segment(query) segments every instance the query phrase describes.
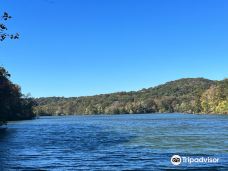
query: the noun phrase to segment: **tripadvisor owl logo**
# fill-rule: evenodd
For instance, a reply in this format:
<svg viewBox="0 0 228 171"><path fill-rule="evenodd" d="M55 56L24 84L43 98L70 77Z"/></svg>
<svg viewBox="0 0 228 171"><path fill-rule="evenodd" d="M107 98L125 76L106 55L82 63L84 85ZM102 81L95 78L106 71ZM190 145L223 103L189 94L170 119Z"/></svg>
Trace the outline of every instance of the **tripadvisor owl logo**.
<svg viewBox="0 0 228 171"><path fill-rule="evenodd" d="M171 163L176 166L180 165L182 161L180 156L179 155L175 155L171 157Z"/></svg>

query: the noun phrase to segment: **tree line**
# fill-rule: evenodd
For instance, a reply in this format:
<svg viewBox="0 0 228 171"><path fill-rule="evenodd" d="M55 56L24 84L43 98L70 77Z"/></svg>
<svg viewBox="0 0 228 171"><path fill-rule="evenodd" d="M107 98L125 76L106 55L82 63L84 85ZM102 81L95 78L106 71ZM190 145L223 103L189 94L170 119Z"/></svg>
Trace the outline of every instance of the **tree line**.
<svg viewBox="0 0 228 171"><path fill-rule="evenodd" d="M172 81L162 85L153 88L143 89L139 91L123 92L108 94L103 94L94 96L65 98L63 97L54 97L40 98L36 99L38 106L34 108L37 115L59 115L66 114L64 115L85 114L120 114L143 113L172 113L176 112L185 113L209 113L228 114L228 78L221 81L214 81L202 78L186 78L181 80Z"/></svg>
<svg viewBox="0 0 228 171"><path fill-rule="evenodd" d="M21 93L21 89L19 85L12 83L10 79L10 75L6 69L2 67L0 67L0 125L4 124L7 121L15 120L30 119L34 117L35 117L35 115L33 111L33 107L35 106L36 102L31 98L25 96Z"/></svg>

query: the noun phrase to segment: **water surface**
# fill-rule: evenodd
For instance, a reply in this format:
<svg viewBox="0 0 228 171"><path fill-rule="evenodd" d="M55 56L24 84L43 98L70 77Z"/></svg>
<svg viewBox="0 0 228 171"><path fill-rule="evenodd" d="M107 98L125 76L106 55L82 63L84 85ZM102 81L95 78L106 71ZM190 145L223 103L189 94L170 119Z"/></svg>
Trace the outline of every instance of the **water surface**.
<svg viewBox="0 0 228 171"><path fill-rule="evenodd" d="M41 117L35 120L14 122L10 123L7 130L0 132L0 170L103 170L160 170L175 169L197 170L201 169L206 170L228 170L228 116L222 115L202 115L180 114L144 114L142 115L116 115L108 116L104 115L96 116ZM171 156L175 154L182 156L203 157L217 157L220 159L218 164L182 164L179 166L173 166L170 161Z"/></svg>

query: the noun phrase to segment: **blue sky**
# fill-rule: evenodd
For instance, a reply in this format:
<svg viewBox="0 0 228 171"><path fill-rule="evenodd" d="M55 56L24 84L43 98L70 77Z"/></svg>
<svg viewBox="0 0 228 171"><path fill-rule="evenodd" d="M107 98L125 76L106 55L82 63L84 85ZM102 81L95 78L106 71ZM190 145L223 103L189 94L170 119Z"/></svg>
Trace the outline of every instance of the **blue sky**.
<svg viewBox="0 0 228 171"><path fill-rule="evenodd" d="M126 91L137 90L157 85L168 81L186 77L202 77L219 80L228 77L228 1L224 0L128 0L35 0L31 1L25 0L0 0L0 12L7 11L14 17L8 22L9 32L19 32L21 36L19 40L13 41L8 40L0 44L0 65L6 67L12 75L12 80L21 86L23 93L31 93L33 97L50 96L75 96L90 95L120 91Z"/></svg>

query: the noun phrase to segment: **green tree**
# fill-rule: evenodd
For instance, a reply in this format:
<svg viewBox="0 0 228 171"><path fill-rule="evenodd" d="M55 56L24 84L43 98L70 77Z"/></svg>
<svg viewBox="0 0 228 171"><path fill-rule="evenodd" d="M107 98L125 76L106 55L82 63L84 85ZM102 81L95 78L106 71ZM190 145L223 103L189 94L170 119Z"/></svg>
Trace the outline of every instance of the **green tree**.
<svg viewBox="0 0 228 171"><path fill-rule="evenodd" d="M22 95L21 90L19 85L13 84L10 80L10 75L7 70L4 69L6 68L0 67L0 121L3 122L11 120L28 119L34 117L33 108L35 106L36 102L32 99Z"/></svg>
<svg viewBox="0 0 228 171"><path fill-rule="evenodd" d="M68 98L58 97L42 98L36 99L39 104L36 108L37 113L54 114L58 111L60 105L64 114L100 114L104 113L111 114L138 113L152 113L159 112L163 113L167 112L171 113L175 112L186 113L228 113L227 110L228 81L226 79L222 81L214 81L206 79L200 78L187 78L173 81L172 81L156 87L145 89L138 91L126 92L122 92L92 96ZM212 87L216 87L219 91L219 95L211 95ZM48 110L51 108L53 110Z"/></svg>
<svg viewBox="0 0 228 171"><path fill-rule="evenodd" d="M208 113L212 113L216 111L216 107L218 106L221 96L220 90L217 86L213 86L208 89L208 90L204 92L201 98L201 103L203 111L203 112Z"/></svg>
<svg viewBox="0 0 228 171"><path fill-rule="evenodd" d="M202 112L207 113L215 113L228 114L228 80L226 79L220 82L215 86L210 87L210 88L203 93L201 99Z"/></svg>

